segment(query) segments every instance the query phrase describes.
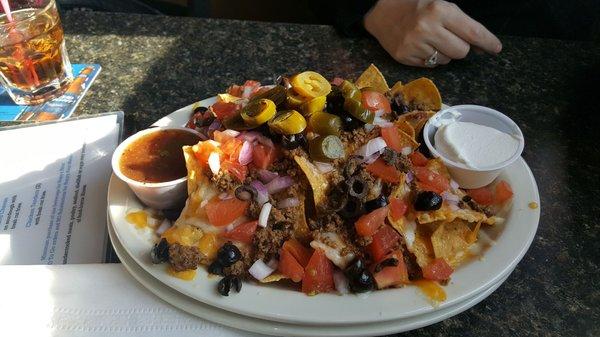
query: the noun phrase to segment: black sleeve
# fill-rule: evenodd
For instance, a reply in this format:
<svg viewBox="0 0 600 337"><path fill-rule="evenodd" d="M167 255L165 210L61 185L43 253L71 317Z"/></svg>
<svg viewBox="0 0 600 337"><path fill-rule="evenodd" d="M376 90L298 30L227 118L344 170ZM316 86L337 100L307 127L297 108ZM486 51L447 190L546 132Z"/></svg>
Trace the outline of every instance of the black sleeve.
<svg viewBox="0 0 600 337"><path fill-rule="evenodd" d="M341 34L348 36L361 36L368 35L363 25L363 17L375 4L378 0L309 0L312 11L323 21L336 27Z"/></svg>

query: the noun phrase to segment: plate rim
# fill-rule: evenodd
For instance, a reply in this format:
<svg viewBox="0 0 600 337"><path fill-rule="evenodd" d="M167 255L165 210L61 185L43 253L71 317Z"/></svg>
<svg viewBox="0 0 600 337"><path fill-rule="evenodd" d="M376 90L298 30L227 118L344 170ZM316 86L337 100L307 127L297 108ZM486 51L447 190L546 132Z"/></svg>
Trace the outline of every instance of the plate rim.
<svg viewBox="0 0 600 337"><path fill-rule="evenodd" d="M273 335L302 336L309 334L316 336L353 336L374 335L404 332L428 326L457 315L473 307L483 301L499 288L507 280L514 269L499 281L483 291L453 306L437 311L402 319L353 325L330 325L326 326L298 324L265 320L242 315L214 307L191 298L166 285L146 271L127 252L115 233L114 226L110 220L107 207L107 223L109 235L116 253L126 270L143 286L156 296L179 309L197 317L222 325L240 330ZM432 316L423 321L423 317L428 315ZM413 321L407 325L406 321Z"/></svg>

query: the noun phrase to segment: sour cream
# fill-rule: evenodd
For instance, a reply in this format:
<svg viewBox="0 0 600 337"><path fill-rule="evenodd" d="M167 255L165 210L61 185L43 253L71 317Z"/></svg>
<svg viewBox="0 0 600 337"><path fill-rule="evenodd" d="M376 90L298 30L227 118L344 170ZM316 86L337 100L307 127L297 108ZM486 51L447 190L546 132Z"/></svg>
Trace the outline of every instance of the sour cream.
<svg viewBox="0 0 600 337"><path fill-rule="evenodd" d="M480 169L494 166L510 159L518 150L520 143L519 138L490 127L469 122L454 121L449 123L445 123L439 127L434 137L435 143L435 149L446 158L455 162L461 163L471 168Z"/></svg>

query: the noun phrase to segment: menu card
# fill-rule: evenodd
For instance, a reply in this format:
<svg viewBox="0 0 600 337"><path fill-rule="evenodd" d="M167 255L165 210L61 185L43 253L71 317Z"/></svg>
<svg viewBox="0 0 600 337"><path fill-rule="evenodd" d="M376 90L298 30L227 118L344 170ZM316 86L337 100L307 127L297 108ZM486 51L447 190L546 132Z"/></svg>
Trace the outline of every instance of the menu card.
<svg viewBox="0 0 600 337"><path fill-rule="evenodd" d="M88 117L77 118L56 122L18 126L0 132L0 230L0 264L46 264L93 263L103 262L107 240L106 221L106 201L108 184L111 174L111 157L121 138L123 113L117 112Z"/></svg>

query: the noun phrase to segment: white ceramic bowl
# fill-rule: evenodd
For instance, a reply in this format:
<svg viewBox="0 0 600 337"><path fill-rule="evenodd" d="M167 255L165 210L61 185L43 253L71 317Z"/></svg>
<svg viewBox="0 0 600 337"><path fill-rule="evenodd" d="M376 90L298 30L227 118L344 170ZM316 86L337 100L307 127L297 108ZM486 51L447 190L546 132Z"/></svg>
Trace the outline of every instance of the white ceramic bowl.
<svg viewBox="0 0 600 337"><path fill-rule="evenodd" d="M524 139L521 130L513 120L496 110L487 107L475 105L458 105L441 110L426 123L423 129L424 140L432 155L441 159L447 167L453 179L463 188L471 189L486 186L495 180L503 169L511 164L520 157L524 147ZM455 119L463 122L469 122L490 127L515 136L520 140L518 149L510 159L493 166L487 167L484 169L475 169L445 157L444 155L436 150L435 145L434 137L437 130L438 121L451 117L456 112L460 113L460 117Z"/></svg>
<svg viewBox="0 0 600 337"><path fill-rule="evenodd" d="M187 194L187 176L174 180L165 182L155 183L142 182L134 180L126 176L121 172L119 162L124 150L133 142L143 136L155 132L165 130L181 130L195 134L199 134L194 130L183 127L165 126L163 127L154 127L140 131L123 141L116 149L112 157L112 165L113 171L118 178L127 183L136 196L147 206L158 210L176 208L184 204Z"/></svg>

